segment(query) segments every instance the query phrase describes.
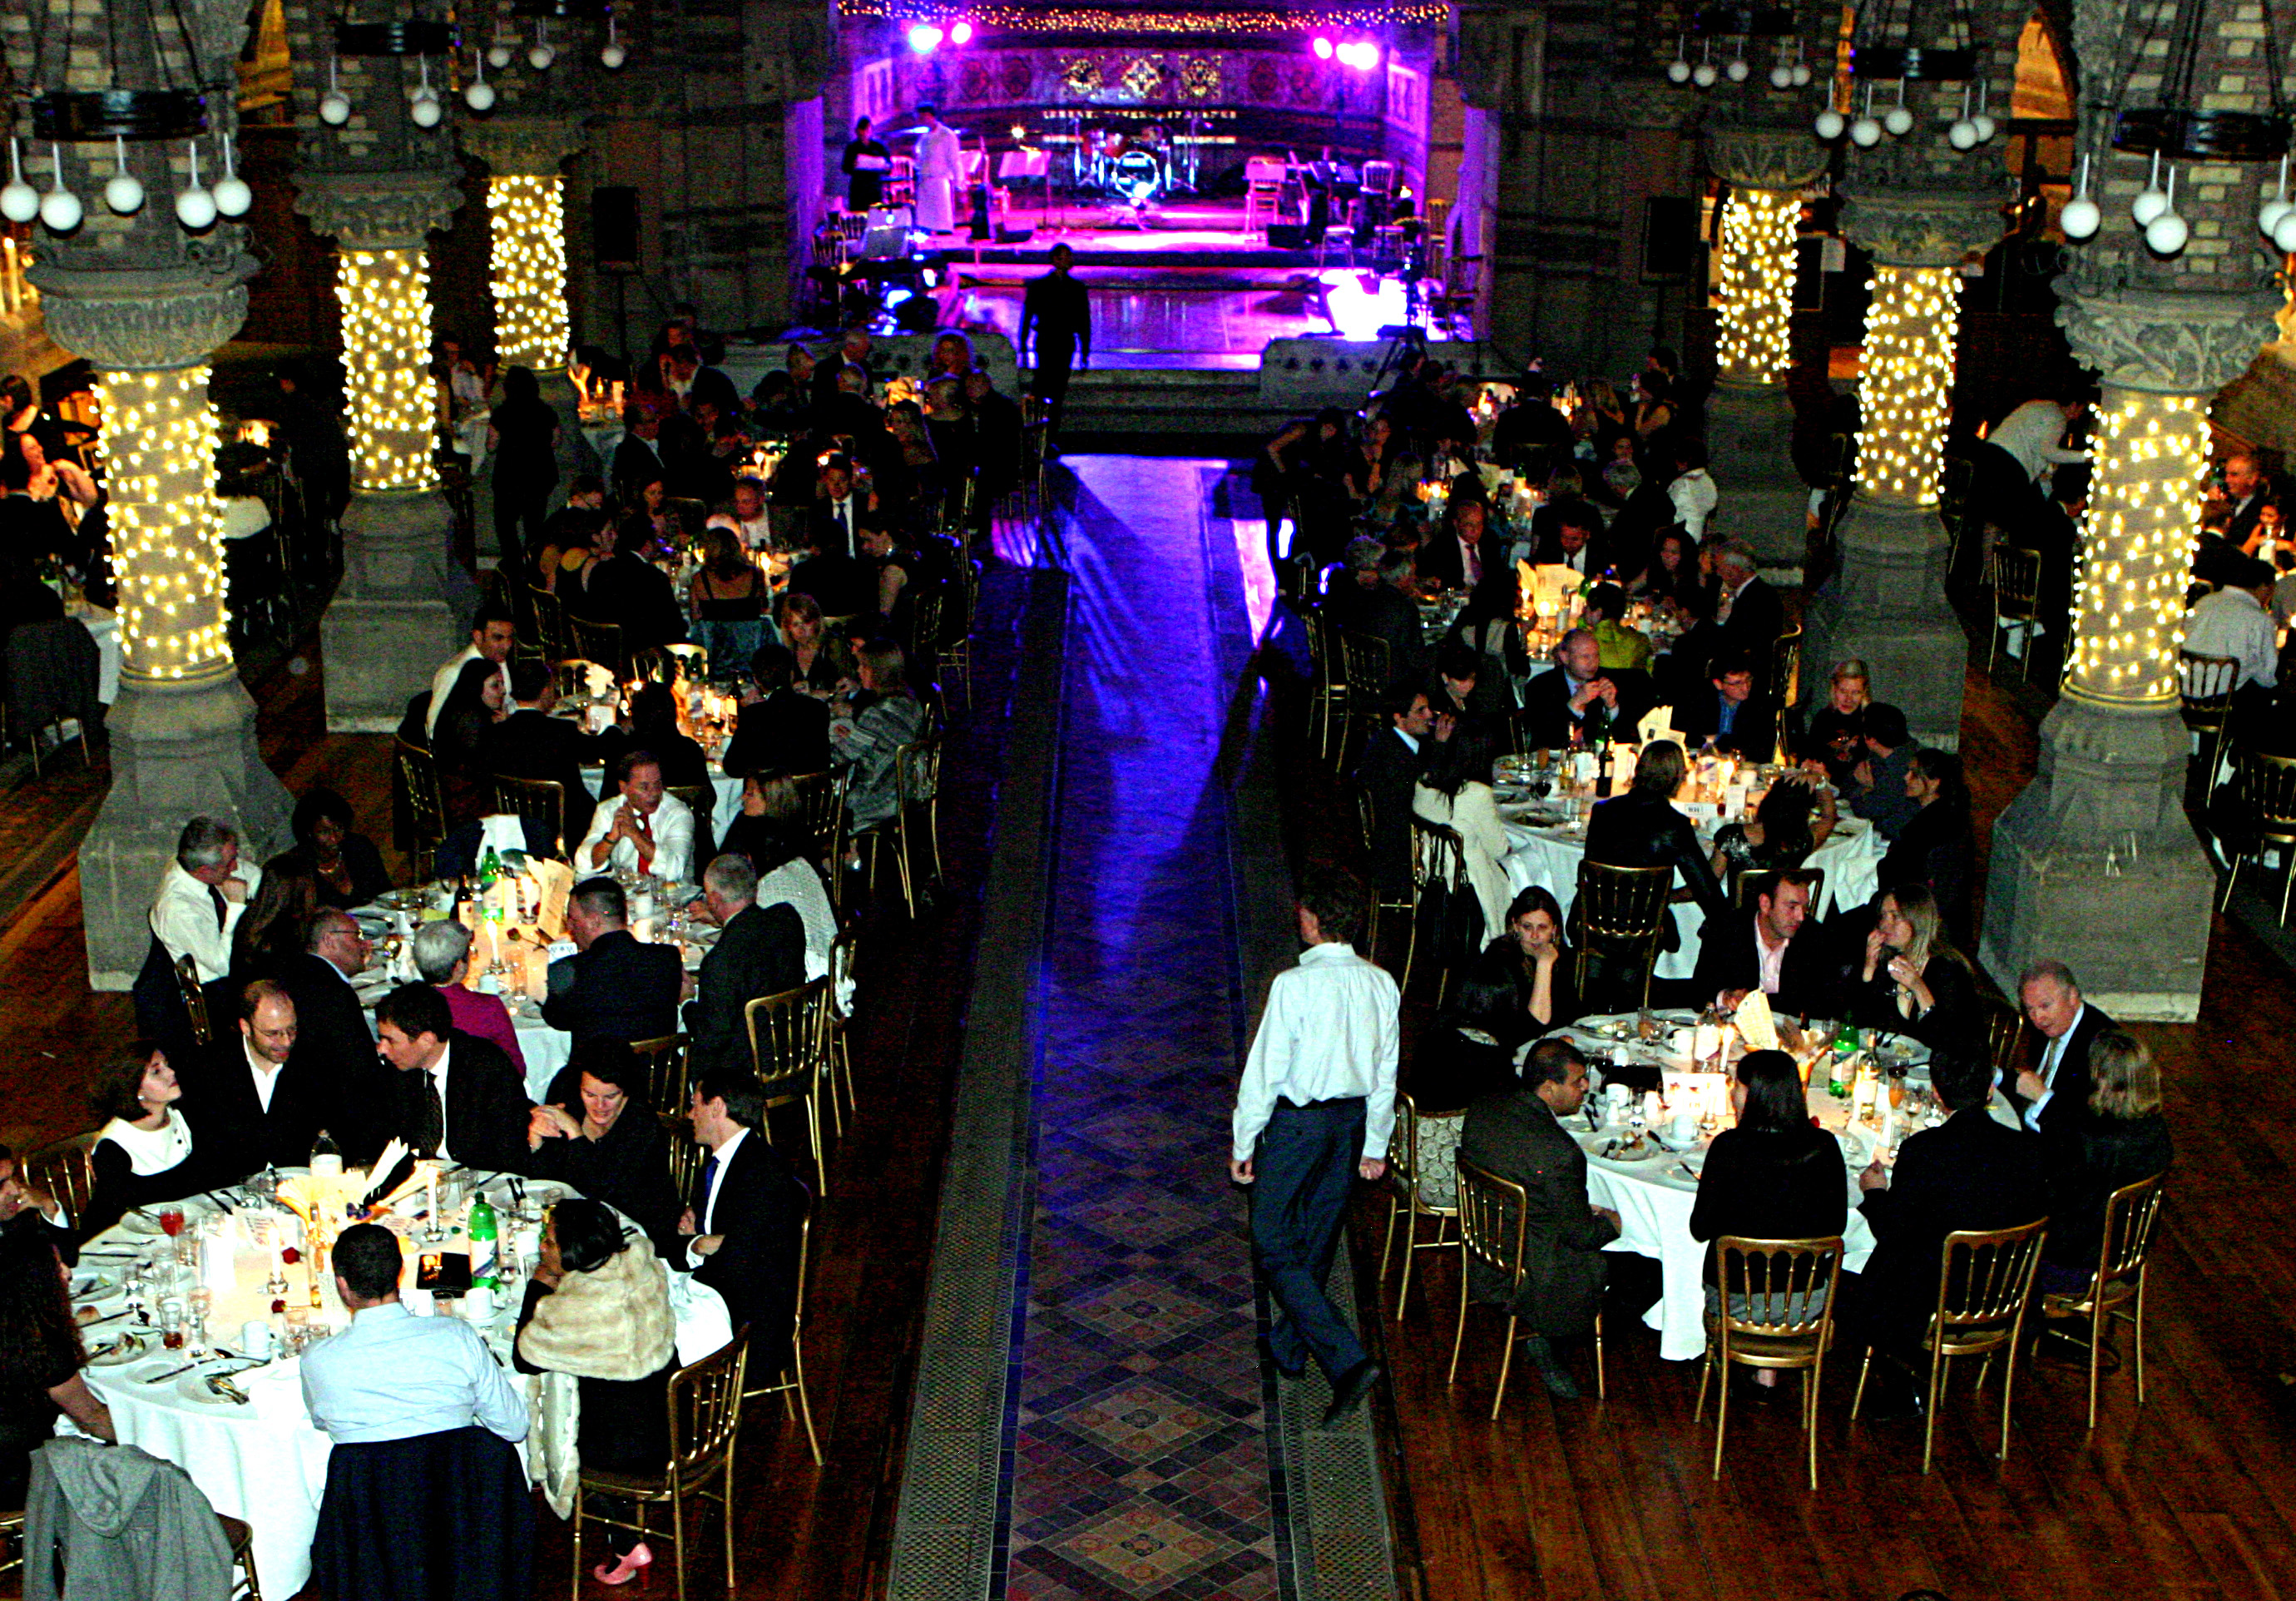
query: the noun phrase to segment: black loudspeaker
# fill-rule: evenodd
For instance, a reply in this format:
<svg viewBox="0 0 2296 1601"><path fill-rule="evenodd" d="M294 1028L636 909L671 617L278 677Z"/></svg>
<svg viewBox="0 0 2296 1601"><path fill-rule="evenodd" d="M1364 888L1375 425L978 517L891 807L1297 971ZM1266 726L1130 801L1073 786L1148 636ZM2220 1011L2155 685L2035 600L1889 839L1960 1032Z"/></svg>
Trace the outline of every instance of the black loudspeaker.
<svg viewBox="0 0 2296 1601"><path fill-rule="evenodd" d="M1645 281L1683 279L1693 275L1697 263L1698 202L1686 197L1656 196L1646 198L1642 272Z"/></svg>
<svg viewBox="0 0 2296 1601"><path fill-rule="evenodd" d="M639 268L640 228L637 190L633 186L614 185L595 188L591 195L591 218L595 265L603 271L636 273Z"/></svg>
<svg viewBox="0 0 2296 1601"><path fill-rule="evenodd" d="M1305 225L1270 223L1267 229L1267 244L1272 248L1286 250L1303 250L1308 248L1308 229Z"/></svg>

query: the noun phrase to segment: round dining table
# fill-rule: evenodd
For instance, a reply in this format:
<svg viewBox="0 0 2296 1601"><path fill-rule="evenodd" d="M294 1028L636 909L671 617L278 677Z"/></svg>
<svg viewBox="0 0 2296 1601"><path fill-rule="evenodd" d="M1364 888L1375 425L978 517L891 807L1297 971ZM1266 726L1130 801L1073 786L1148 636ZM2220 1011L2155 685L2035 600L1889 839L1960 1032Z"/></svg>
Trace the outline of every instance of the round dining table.
<svg viewBox="0 0 2296 1601"><path fill-rule="evenodd" d="M179 1245L162 1233L157 1207L134 1212L86 1244L73 1277L74 1306L92 1309L95 1319L83 1331L91 1358L86 1379L110 1408L118 1438L183 1467L217 1512L249 1523L258 1583L270 1597L292 1597L305 1586L332 1444L313 1424L303 1397L299 1355L283 1350L265 1362L242 1353L242 1328L251 1321L284 1326L266 1283L279 1260L278 1240L301 1240L300 1222L248 1189L226 1189L177 1203L196 1263L177 1272L177 1293L202 1283L214 1300L207 1328L215 1357L193 1365L190 1349L166 1350L155 1306L149 1326L127 1310L128 1274L136 1262L168 1264ZM498 1360L506 1367L540 1224L510 1227L510 1219L571 1193L562 1185L471 1173L505 1220L504 1257L519 1259L488 1315L475 1321ZM722 1348L733 1336L723 1297L669 1264L679 1362L688 1364ZM316 1340L348 1323L330 1278L319 1283L320 1307L311 1307L311 1257L286 1269L288 1305L301 1309ZM440 1248L422 1239L419 1223L393 1215L378 1219L409 1238L402 1299L419 1315L458 1315L413 1282L418 1252ZM536 1429L570 1432L571 1419L544 1375L521 1375ZM540 1482L544 1466L537 1452L521 1446L531 1479ZM550 1455L562 1464L572 1447L565 1441Z"/></svg>

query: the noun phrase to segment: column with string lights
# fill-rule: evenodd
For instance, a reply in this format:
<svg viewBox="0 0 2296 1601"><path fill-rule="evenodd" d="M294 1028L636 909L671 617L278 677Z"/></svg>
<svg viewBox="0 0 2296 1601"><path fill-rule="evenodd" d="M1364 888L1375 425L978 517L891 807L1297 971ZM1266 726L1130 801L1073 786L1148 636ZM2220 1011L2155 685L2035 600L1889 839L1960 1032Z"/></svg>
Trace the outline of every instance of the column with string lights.
<svg viewBox="0 0 2296 1601"><path fill-rule="evenodd" d="M231 673L234 662L226 612L222 505L216 494L215 453L220 420L209 398L209 370L201 365L154 370L107 370L99 372L94 392L104 423L97 448L108 490L109 521L117 584L123 673L152 681L173 683Z"/></svg>
<svg viewBox="0 0 2296 1601"><path fill-rule="evenodd" d="M495 346L499 363L529 366L539 375L560 374L568 366L570 330L568 294L563 163L584 147L580 120L570 116L501 113L469 123L463 131L463 147L490 168L487 193L491 246L490 283L495 311Z"/></svg>
<svg viewBox="0 0 2296 1601"><path fill-rule="evenodd" d="M1790 333L1800 196L1796 192L1734 186L1726 201L1720 232L1721 302L1718 310L1717 359L1721 381L1739 386L1767 387L1782 384L1791 356Z"/></svg>

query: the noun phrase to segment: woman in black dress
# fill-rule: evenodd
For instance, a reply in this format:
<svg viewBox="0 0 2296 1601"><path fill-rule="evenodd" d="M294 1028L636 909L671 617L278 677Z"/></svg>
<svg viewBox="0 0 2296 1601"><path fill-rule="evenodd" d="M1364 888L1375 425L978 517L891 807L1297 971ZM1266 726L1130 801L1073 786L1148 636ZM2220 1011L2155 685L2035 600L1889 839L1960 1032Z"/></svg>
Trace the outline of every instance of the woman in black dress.
<svg viewBox="0 0 2296 1601"><path fill-rule="evenodd" d="M1575 957L1563 940L1564 918L1554 894L1534 884L1517 893L1507 909L1504 931L1486 946L1470 970L1470 983L1505 983L1515 1019L1513 1029L1503 1031L1512 1045L1574 1022L1582 1014L1575 982Z"/></svg>
<svg viewBox="0 0 2296 1601"><path fill-rule="evenodd" d="M193 1154L193 1130L175 1108L183 1092L164 1051L152 1040L135 1040L112 1057L97 1074L93 1096L95 1111L109 1118L92 1153L92 1195L79 1225L83 1242L111 1227L130 1210L176 1200L196 1193L213 1181Z"/></svg>
<svg viewBox="0 0 2296 1601"><path fill-rule="evenodd" d="M393 883L373 841L357 831L355 815L342 795L324 786L308 791L299 800L290 825L297 844L291 855L308 866L315 880L319 905L348 909L370 903Z"/></svg>
<svg viewBox="0 0 2296 1601"><path fill-rule="evenodd" d="M530 368L514 365L505 369L501 382L504 398L490 414L488 447L492 457L496 534L506 570L515 571L521 565L521 536L533 544L541 541L548 498L558 480L556 454L561 425L556 412L540 398L538 381Z"/></svg>
<svg viewBox="0 0 2296 1601"><path fill-rule="evenodd" d="M2144 1044L2117 1028L2097 1035L2089 1048L2088 1067L2094 1087L2085 1117L2052 1121L2047 1143L2050 1224L2039 1270L2042 1289L2064 1294L2086 1288L2096 1272L2103 1247L2106 1202L2115 1190L2169 1170L2173 1159L2173 1146L2162 1104L2160 1071Z"/></svg>
<svg viewBox="0 0 2296 1601"><path fill-rule="evenodd" d="M1879 868L1878 882L1885 887L1925 885L1936 899L1947 928L1957 938L1967 939L1971 925L1973 868L1973 846L1969 799L1959 758L1952 752L1923 746L1912 756L1906 780L1906 793L1921 806L1890 846Z"/></svg>
<svg viewBox="0 0 2296 1601"><path fill-rule="evenodd" d="M86 1354L67 1291L68 1276L46 1226L37 1221L0 1229L0 1507L19 1508L26 1506L29 1454L51 1437L58 1414L67 1414L84 1431L107 1441L116 1438L110 1409L88 1387L81 1373Z"/></svg>
<svg viewBox="0 0 2296 1601"><path fill-rule="evenodd" d="M602 1038L584 1041L550 1087L550 1100L530 1113L529 1137L533 1175L564 1181L584 1195L614 1207L638 1225L667 1260L677 1251L679 1203L669 1178L666 1131L649 1104L643 1065L625 1041Z"/></svg>
<svg viewBox="0 0 2296 1601"><path fill-rule="evenodd" d="M594 1200L576 1197L553 1206L522 1309L514 1349L514 1368L521 1373L562 1373L577 1378L579 1388L578 1454L585 1471L659 1475L669 1457L667 1384L677 1367L675 1318L664 1266L645 1242L628 1238L612 1212ZM633 1531L604 1526L604 1541L614 1558L594 1568L594 1576L609 1587L625 1584L652 1562L652 1553ZM591 1499L602 1517L630 1519L636 1504L595 1495Z"/></svg>
<svg viewBox="0 0 2296 1601"><path fill-rule="evenodd" d="M479 657L463 664L440 710L432 735L432 751L439 780L447 830L451 831L474 822L495 810L491 772L488 751L490 731L504 717L500 666Z"/></svg>
<svg viewBox="0 0 2296 1601"><path fill-rule="evenodd" d="M1936 1049L1972 1049L1980 1039L1982 1024L1973 970L1948 937L1935 899L1925 886L1907 885L1883 891L1867 941L1858 987L1852 998L1851 1019L1857 1026L1911 1037Z"/></svg>

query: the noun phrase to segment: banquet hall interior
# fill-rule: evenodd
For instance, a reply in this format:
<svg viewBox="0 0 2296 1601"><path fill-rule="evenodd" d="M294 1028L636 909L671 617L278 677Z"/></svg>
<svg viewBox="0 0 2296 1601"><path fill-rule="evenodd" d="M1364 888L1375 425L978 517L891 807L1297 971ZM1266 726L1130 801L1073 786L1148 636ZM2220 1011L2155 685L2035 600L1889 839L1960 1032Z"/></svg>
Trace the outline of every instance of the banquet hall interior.
<svg viewBox="0 0 2296 1601"><path fill-rule="evenodd" d="M1870 0L1856 6L1564 0L26 0L1 13L9 156L0 191L0 1593L158 1594L292 1596L606 1594L1075 1600L2277 1597L2296 1582L2296 1247L2285 1232L2296 1023L2296 16L2238 0ZM1351 1117L1311 1182L1278 1149L1332 1107ZM1365 1029L1278 1006L1338 970ZM127 1483L141 1545L91 1510ZM1296 1361L1311 1323L1360 1361Z"/></svg>

